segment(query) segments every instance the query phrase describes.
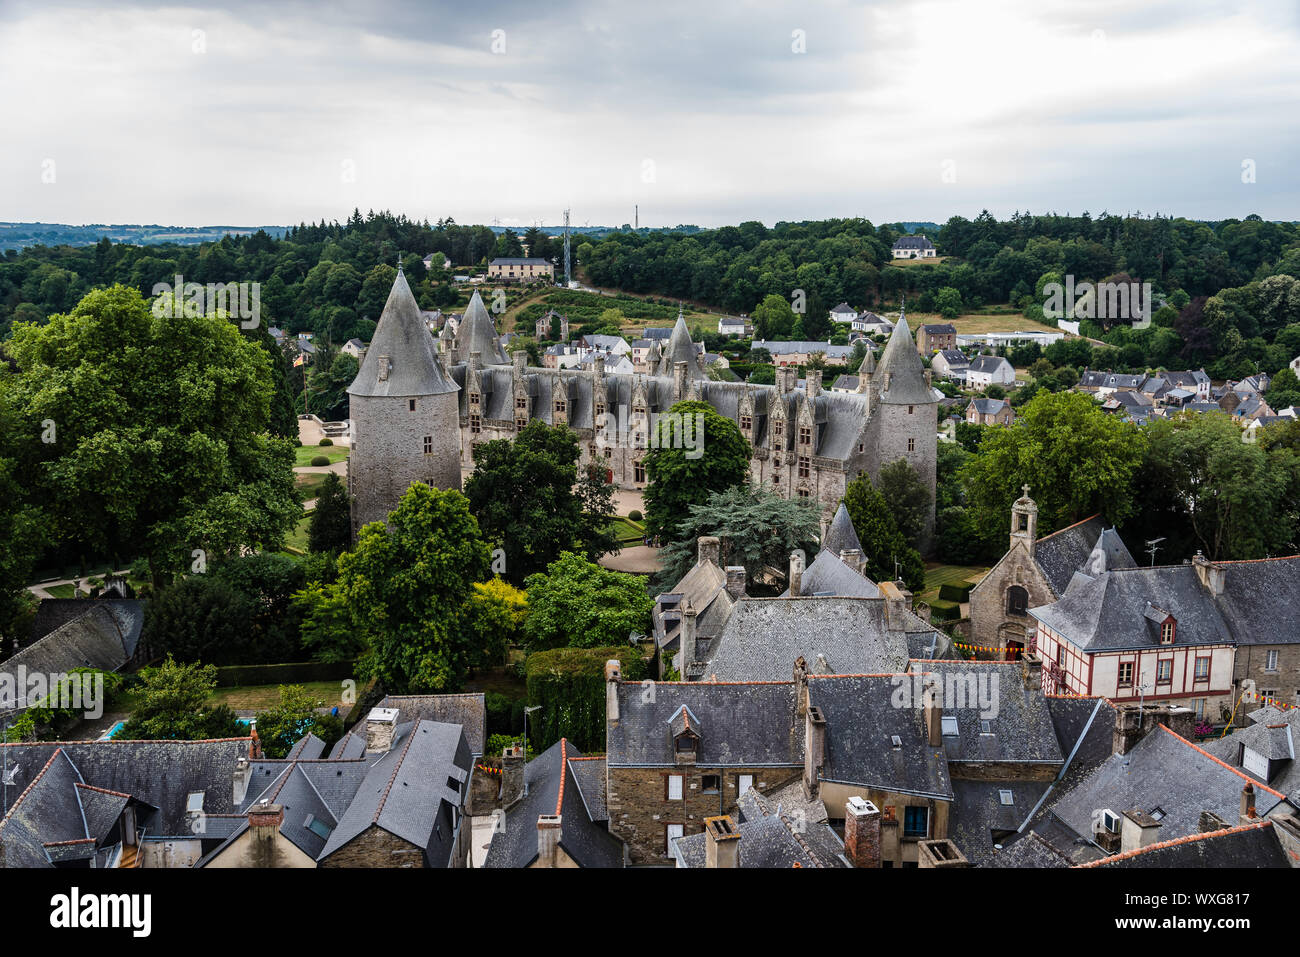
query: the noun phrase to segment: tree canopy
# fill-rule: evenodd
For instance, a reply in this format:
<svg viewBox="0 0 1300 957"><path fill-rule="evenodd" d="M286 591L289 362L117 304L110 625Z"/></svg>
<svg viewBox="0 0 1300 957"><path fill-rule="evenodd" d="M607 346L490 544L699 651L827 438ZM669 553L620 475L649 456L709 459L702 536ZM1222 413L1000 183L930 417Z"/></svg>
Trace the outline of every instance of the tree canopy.
<svg viewBox="0 0 1300 957"><path fill-rule="evenodd" d="M710 494L741 484L748 477L750 446L736 424L723 416L707 403L699 401L683 401L675 404L658 422L658 447L653 447L643 456L649 485L644 493L647 531L670 542L680 537L679 524L689 515L689 506L706 502ZM702 434L696 427L702 421Z"/></svg>
<svg viewBox="0 0 1300 957"><path fill-rule="evenodd" d="M536 574L527 579L528 613L524 628L530 652L568 646L585 648L626 644L631 633L647 633L652 602L640 577L605 569L571 552L565 552L541 574Z"/></svg>

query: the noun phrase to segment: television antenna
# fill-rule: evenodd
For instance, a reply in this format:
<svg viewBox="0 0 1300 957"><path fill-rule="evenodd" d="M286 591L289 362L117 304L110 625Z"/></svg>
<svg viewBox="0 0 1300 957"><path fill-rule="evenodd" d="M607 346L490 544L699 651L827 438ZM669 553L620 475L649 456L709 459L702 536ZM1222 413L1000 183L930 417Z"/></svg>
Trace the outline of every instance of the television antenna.
<svg viewBox="0 0 1300 957"><path fill-rule="evenodd" d="M1154 567L1156 554L1160 546L1160 543L1164 542L1167 538L1162 536L1151 540L1146 540L1146 550L1151 556L1151 567Z"/></svg>
<svg viewBox="0 0 1300 957"><path fill-rule="evenodd" d="M566 208L563 213L564 231L564 255L565 285L566 289L570 287L571 279L570 227L570 210Z"/></svg>

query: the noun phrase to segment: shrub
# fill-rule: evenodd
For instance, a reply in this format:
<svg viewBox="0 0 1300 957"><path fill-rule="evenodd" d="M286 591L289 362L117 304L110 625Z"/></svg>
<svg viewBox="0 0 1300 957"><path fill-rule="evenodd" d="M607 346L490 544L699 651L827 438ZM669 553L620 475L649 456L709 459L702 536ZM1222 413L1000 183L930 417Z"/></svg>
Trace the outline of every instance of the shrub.
<svg viewBox="0 0 1300 957"><path fill-rule="evenodd" d="M635 522L641 522L643 519L643 515L641 511L637 510L631 510L627 516L630 521Z"/></svg>
<svg viewBox="0 0 1300 957"><path fill-rule="evenodd" d="M310 465L314 467L321 467L330 465L330 461L327 456L320 455L313 457L310 461Z"/></svg>
<svg viewBox="0 0 1300 957"><path fill-rule="evenodd" d="M619 659L623 680L636 681L645 676L645 664L639 650L625 645L590 649L566 647L535 653L527 658L528 700L541 707L530 716L528 724L530 742L539 750L543 750L562 737L569 739L580 751L596 753L605 748L605 661Z"/></svg>
<svg viewBox="0 0 1300 957"><path fill-rule="evenodd" d="M970 583L948 583L940 586L938 593L938 598L948 602L954 602L958 603L968 601L970 593L974 586Z"/></svg>
<svg viewBox="0 0 1300 957"><path fill-rule="evenodd" d="M512 745L520 743L520 739L516 736L505 734L493 734L488 737L485 746L485 758L500 758L504 750ZM535 756L534 749L530 744L525 748L526 760L530 760Z"/></svg>
<svg viewBox="0 0 1300 957"><path fill-rule="evenodd" d="M319 440L318 445L321 446L332 446L333 444L332 439L326 437Z"/></svg>

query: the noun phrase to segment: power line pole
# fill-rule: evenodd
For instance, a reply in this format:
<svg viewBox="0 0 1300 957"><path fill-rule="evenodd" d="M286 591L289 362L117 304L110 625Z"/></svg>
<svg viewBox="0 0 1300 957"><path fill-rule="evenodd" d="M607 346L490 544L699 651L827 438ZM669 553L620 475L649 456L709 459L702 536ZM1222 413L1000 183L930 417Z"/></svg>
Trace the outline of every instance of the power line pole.
<svg viewBox="0 0 1300 957"><path fill-rule="evenodd" d="M565 285L566 289L570 287L571 279L570 227L570 209L565 209L563 214L564 226L564 255Z"/></svg>

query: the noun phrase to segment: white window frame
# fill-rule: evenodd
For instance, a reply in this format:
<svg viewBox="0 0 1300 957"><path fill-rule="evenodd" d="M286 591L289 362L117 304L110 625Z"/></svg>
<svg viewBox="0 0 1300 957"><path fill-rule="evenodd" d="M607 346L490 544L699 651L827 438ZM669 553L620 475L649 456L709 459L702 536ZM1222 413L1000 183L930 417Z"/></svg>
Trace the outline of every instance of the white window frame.
<svg viewBox="0 0 1300 957"><path fill-rule="evenodd" d="M743 796L745 792L753 787L754 777L752 774L738 774L737 794L737 798Z"/></svg>
<svg viewBox="0 0 1300 957"><path fill-rule="evenodd" d="M679 801L683 799L684 787L682 774L670 774L668 777L667 791L668 795L667 799L671 801Z"/></svg>

